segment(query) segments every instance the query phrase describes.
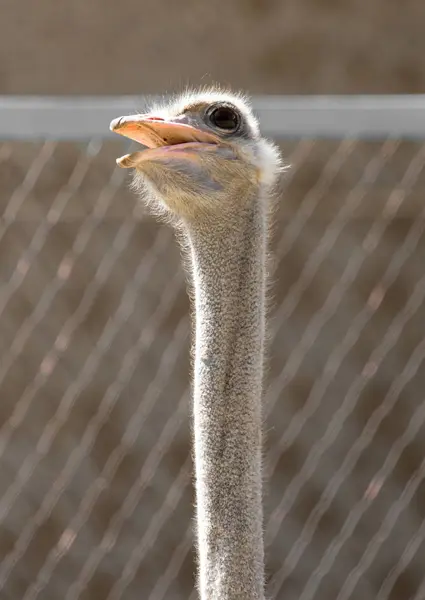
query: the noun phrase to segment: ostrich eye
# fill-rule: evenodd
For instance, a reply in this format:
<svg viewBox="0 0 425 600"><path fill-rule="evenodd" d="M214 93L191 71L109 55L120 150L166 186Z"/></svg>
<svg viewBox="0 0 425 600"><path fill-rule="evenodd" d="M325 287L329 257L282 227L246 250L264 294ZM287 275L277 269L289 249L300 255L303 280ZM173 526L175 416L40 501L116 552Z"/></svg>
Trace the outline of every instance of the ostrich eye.
<svg viewBox="0 0 425 600"><path fill-rule="evenodd" d="M213 126L219 129L224 130L228 132L233 132L237 130L239 126L240 122L240 118L237 112L233 108L225 106L221 106L213 109L209 114L209 119Z"/></svg>

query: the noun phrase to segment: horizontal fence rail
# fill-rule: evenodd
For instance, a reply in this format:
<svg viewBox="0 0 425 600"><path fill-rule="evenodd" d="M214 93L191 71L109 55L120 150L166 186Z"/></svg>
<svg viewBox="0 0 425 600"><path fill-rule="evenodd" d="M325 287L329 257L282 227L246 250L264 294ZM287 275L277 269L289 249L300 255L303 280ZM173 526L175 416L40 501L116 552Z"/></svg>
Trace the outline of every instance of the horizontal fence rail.
<svg viewBox="0 0 425 600"><path fill-rule="evenodd" d="M190 311L180 257L171 229L154 221L128 187L132 174L114 164L127 142L108 131L111 118L144 109L144 98L0 98L0 105L0 599L42 600L195 600L193 541L193 469L191 453ZM258 97L253 100L264 134L277 139L289 168L281 180L273 230L267 376L264 387L265 451L265 527L268 597L278 600L425 600L425 500L425 96L357 97Z"/></svg>
<svg viewBox="0 0 425 600"><path fill-rule="evenodd" d="M425 137L425 95L409 96L358 96L259 96L253 98L253 107L261 122L263 134L277 138L293 137L330 138L353 137L365 139L381 138L385 136L418 139ZM35 139L40 138L69 139L106 138L114 135L108 131L110 121L117 116L138 112L159 98L130 96L116 97L26 97L0 96L0 139Z"/></svg>

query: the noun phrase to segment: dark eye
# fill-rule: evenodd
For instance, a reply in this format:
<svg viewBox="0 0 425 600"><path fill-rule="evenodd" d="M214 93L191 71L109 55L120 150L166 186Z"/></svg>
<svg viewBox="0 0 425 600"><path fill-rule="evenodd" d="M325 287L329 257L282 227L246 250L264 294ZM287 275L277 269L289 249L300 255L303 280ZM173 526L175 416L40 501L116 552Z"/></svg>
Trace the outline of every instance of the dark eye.
<svg viewBox="0 0 425 600"><path fill-rule="evenodd" d="M240 118L237 112L233 108L225 106L221 106L213 109L209 114L209 120L216 128L224 130L230 132L230 131L234 132L238 129L240 122Z"/></svg>

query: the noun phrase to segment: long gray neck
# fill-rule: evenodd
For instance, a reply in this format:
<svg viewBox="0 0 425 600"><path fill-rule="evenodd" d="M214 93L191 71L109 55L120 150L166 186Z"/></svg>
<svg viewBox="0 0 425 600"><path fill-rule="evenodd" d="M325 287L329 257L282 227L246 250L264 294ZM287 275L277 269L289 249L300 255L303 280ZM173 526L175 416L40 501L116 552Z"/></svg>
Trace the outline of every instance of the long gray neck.
<svg viewBox="0 0 425 600"><path fill-rule="evenodd" d="M194 391L194 427L200 595L202 600L259 600L264 598L264 557L262 523L261 436L261 401L263 368L266 226L263 206L256 203L246 207L232 227L211 222L209 227L195 226L189 232L195 290L196 326Z"/></svg>

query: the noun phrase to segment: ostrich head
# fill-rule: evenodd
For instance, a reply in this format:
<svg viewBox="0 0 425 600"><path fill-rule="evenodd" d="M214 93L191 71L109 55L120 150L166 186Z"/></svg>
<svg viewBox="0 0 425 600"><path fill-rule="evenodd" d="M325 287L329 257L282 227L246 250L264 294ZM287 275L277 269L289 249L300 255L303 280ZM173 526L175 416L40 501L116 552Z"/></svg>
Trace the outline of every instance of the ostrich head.
<svg viewBox="0 0 425 600"><path fill-rule="evenodd" d="M149 203L186 222L201 220L206 217L225 217L244 208L249 199L272 187L280 168L279 155L274 145L260 136L258 124L246 101L242 96L214 91L187 93L169 105L156 107L148 113L116 118L110 125L111 130L144 145L147 149L128 154L118 159L117 164L124 168L135 168L134 187L141 192Z"/></svg>

